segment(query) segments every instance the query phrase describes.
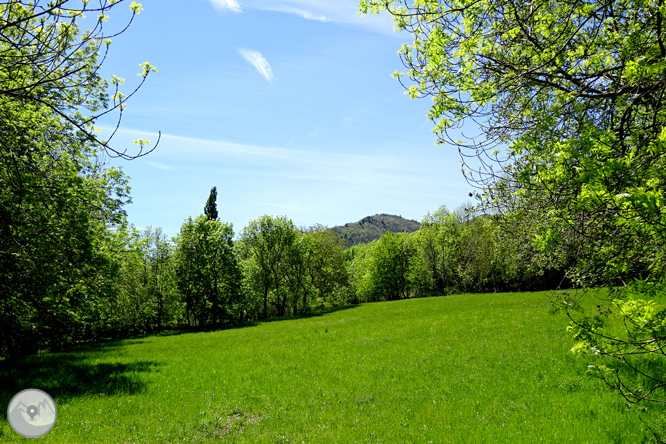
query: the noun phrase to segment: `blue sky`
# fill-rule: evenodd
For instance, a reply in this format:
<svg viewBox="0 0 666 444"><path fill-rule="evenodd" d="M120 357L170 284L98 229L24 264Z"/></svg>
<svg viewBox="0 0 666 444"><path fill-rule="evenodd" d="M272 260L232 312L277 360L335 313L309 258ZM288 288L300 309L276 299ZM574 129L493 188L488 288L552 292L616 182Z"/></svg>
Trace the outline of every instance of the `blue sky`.
<svg viewBox="0 0 666 444"><path fill-rule="evenodd" d="M147 60L158 69L130 102L123 117L122 129L113 140L114 147L133 146L132 141L140 137L155 141L157 132L162 131L162 142L151 155L132 161L111 160L131 177L133 203L127 207L130 221L140 228L161 226L169 236L175 236L186 217L201 214L211 186L217 186L219 219L233 223L237 233L251 220L266 214L289 216L297 226L345 224L376 213L390 213L417 220L442 205L454 208L466 202L471 188L462 177L459 155L454 147L436 146L427 114L431 102L426 99L410 100L392 73L403 69L397 51L410 35L393 32L390 16L358 17L357 0L187 0L142 0L144 9L126 33L114 39L102 74L108 78L114 74L127 79L123 92L129 92L138 81L139 64ZM114 12L106 26L122 26L124 16ZM113 122L107 119L98 122L106 135Z"/></svg>

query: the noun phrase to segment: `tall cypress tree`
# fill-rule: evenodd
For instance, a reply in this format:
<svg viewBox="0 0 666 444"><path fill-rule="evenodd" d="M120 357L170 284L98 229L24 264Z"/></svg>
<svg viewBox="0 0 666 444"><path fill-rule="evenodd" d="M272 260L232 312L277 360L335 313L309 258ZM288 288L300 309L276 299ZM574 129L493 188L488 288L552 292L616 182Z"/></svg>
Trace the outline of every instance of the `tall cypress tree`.
<svg viewBox="0 0 666 444"><path fill-rule="evenodd" d="M218 214L217 207L216 203L217 195L216 187L215 186L211 189L209 197L204 208L204 213L208 220L218 220Z"/></svg>

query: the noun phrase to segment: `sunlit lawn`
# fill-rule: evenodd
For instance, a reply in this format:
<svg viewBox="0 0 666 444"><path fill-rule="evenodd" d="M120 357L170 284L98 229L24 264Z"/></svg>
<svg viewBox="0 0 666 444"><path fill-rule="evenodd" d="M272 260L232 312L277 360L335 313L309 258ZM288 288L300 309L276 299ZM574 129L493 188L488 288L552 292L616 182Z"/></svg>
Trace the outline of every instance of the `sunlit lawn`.
<svg viewBox="0 0 666 444"><path fill-rule="evenodd" d="M192 442L301 443L441 443L516 442L639 443L646 434L642 424L617 396L583 374L588 361L567 354L572 344L564 329L566 321L563 315L550 316L545 308L529 307L544 302L548 293L467 295L367 304L306 318L273 322L222 331L147 338L101 344L68 354L41 355L17 364L0 362L0 400L5 409L13 394L24 388L42 388L51 394L58 405L59 415L55 428L38 442L79 443L103 442L132 443ZM4 416L0 422L0 442L25 440L12 431ZM648 418L659 413L648 409Z"/></svg>

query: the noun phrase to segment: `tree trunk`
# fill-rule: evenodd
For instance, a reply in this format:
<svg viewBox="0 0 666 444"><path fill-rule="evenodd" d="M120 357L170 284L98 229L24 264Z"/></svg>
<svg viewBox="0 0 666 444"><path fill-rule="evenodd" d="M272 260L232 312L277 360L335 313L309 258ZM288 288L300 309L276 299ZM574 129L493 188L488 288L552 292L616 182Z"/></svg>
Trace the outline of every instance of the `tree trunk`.
<svg viewBox="0 0 666 444"><path fill-rule="evenodd" d="M263 317L265 318L269 317L267 315L267 306L268 294L269 290L268 286L265 286L264 289L264 304Z"/></svg>

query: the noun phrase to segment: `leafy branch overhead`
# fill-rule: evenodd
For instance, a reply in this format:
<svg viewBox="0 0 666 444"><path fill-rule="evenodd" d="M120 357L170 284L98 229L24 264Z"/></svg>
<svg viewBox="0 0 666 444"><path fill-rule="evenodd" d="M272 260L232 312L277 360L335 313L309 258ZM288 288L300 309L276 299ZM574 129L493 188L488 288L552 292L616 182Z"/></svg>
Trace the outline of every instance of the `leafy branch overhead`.
<svg viewBox="0 0 666 444"><path fill-rule="evenodd" d="M156 72L156 68L147 62L140 64L140 81L128 95L119 90L125 80L113 75L111 82L113 90L110 104L107 89L108 83L100 75L100 68L106 59L112 39L122 34L131 24L143 8L134 1L129 6L133 14L121 30L107 31L106 26L111 10L119 6L125 0L106 0L95 2L66 0L25 2L14 0L0 4L0 31L2 47L0 51L0 71L4 73L0 83L0 98L27 106L41 107L62 120L64 126L86 142L103 148L110 156L131 159L150 153L156 146L147 149L148 141L137 142L140 148L136 153L112 147L111 141L119 128L127 101L142 87L151 72ZM113 112L118 113L115 129L107 140L100 140L95 125L96 120ZM79 28L79 22L90 14L97 14L98 19L92 29L83 31Z"/></svg>
<svg viewBox="0 0 666 444"><path fill-rule="evenodd" d="M413 40L399 51L406 71L395 74L411 97L429 97L434 101L429 113L439 143L457 146L464 163L463 174L478 190L477 195L486 211L504 215L503 229L516 235L517 242L531 245L542 263L569 263L567 277L579 287L607 286L610 290L597 315L574 313L579 293L552 300L553 306L566 308L572 320L571 330L580 343L576 350L591 351L614 376L612 380L605 371L596 373L633 402L646 401L664 402L666 381L660 369L666 362L666 336L661 326L665 308L660 298L664 293L666 238L666 80L666 46L664 30L666 10L661 0L608 0L596 2L533 0L528 2L513 0L486 1L466 0L360 0L362 13L390 12L398 29L409 32Z"/></svg>

